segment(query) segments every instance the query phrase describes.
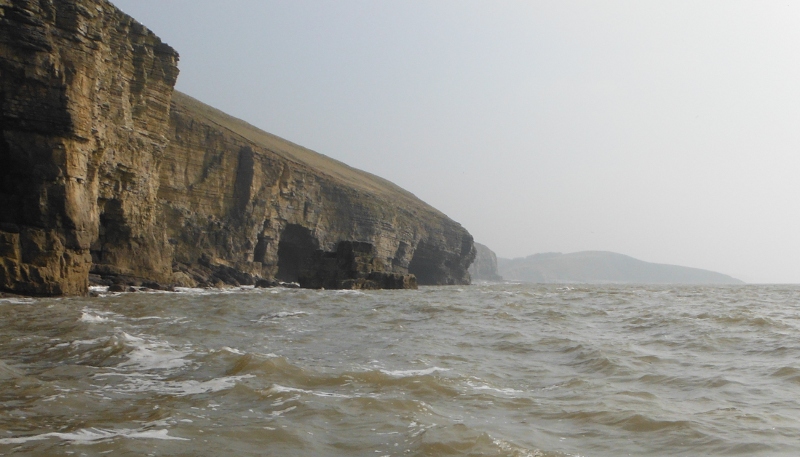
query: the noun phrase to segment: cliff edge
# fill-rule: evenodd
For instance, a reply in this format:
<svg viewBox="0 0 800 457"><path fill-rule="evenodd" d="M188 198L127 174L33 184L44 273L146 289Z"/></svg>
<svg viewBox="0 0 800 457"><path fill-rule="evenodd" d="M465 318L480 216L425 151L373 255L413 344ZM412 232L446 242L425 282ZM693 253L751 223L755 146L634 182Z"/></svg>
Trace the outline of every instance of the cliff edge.
<svg viewBox="0 0 800 457"><path fill-rule="evenodd" d="M392 183L269 134L173 90L178 74L178 54L150 31L105 0L0 1L0 290L36 295L79 295L87 293L89 275L107 282L193 285L252 284L259 280L296 281L307 287L405 288L423 284L466 284L470 279L467 269L476 254L471 235L460 225Z"/></svg>
<svg viewBox="0 0 800 457"><path fill-rule="evenodd" d="M475 242L476 254L474 261L469 268L469 272L472 280L493 281L502 281L503 277L499 275L498 270L497 258L495 253L485 245Z"/></svg>

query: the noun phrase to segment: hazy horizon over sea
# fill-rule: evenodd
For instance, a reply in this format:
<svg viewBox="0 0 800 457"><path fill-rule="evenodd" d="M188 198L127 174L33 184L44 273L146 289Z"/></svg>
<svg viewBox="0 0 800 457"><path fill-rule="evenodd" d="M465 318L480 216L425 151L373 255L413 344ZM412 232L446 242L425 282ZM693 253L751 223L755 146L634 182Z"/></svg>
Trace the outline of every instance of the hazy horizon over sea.
<svg viewBox="0 0 800 457"><path fill-rule="evenodd" d="M96 298L4 298L0 304L0 455L110 455L433 456L444 455L551 456L798 455L800 442L800 286L760 285L727 286L486 284L424 288L414 291L341 291L243 288L218 291L183 289L178 293L109 294Z"/></svg>

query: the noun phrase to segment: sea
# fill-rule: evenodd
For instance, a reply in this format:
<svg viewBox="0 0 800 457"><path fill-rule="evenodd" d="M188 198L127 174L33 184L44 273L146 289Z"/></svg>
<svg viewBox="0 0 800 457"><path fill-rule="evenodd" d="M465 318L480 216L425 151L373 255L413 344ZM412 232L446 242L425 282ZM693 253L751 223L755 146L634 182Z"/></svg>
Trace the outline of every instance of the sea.
<svg viewBox="0 0 800 457"><path fill-rule="evenodd" d="M92 298L0 298L0 455L43 456L800 456L800 286L764 285L571 285L487 283L468 286L422 287L418 290L340 291L284 288L180 289L176 292L100 293Z"/></svg>

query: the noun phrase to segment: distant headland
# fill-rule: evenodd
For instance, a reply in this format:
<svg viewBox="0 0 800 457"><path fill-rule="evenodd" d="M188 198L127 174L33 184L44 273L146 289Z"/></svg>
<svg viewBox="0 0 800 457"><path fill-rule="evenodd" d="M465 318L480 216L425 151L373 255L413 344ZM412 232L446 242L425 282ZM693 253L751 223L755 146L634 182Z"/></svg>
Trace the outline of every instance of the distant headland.
<svg viewBox="0 0 800 457"><path fill-rule="evenodd" d="M522 258L509 259L497 258L499 274L507 280L541 283L588 283L669 284L744 284L744 282L724 274L696 268L646 262L621 254L604 251L585 251L568 254L556 253L541 253Z"/></svg>

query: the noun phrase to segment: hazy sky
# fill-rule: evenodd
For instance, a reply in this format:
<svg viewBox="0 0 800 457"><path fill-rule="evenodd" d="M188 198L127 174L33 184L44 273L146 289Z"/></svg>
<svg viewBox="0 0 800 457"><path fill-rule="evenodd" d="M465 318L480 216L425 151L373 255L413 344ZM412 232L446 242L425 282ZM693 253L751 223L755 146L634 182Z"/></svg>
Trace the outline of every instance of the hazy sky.
<svg viewBox="0 0 800 457"><path fill-rule="evenodd" d="M552 251L610 250L648 261L712 269L751 282L800 282L800 2L673 1L422 1L112 0L117 6L146 25L181 53L178 89L269 132L395 182L453 218L503 258Z"/></svg>

